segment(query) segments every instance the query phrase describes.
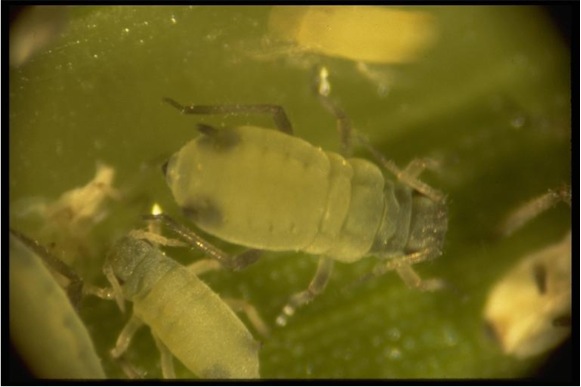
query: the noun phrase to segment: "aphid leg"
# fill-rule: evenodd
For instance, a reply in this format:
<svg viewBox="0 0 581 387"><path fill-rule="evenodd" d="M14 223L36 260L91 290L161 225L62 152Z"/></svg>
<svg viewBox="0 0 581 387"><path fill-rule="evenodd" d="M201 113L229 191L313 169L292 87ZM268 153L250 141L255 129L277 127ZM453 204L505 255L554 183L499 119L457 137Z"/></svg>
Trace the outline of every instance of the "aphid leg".
<svg viewBox="0 0 581 387"><path fill-rule="evenodd" d="M398 179L405 184L413 188L417 191L435 201L440 201L444 199L444 195L439 191L431 187L417 178L426 168L434 168L435 162L429 159L413 159L406 167L403 171L396 175Z"/></svg>
<svg viewBox="0 0 581 387"><path fill-rule="evenodd" d="M85 284L84 288L83 289L83 294L86 295L92 295L102 299L111 300L115 300L116 298L115 290L112 288L103 288L95 286L91 284Z"/></svg>
<svg viewBox="0 0 581 387"><path fill-rule="evenodd" d="M24 244L33 250L37 255L41 257L47 266L53 271L59 274L68 280L68 284L66 288L67 295L71 303L76 310L78 310L82 296L84 284L82 279L65 263L51 254L43 245L21 233L13 229L10 229L10 233Z"/></svg>
<svg viewBox="0 0 581 387"><path fill-rule="evenodd" d="M385 70L380 71L376 69L371 68L366 62L359 61L354 64L355 70L360 74L368 81L377 87L377 92L381 97L385 96L389 93L390 89L390 84L394 76L393 74Z"/></svg>
<svg viewBox="0 0 581 387"><path fill-rule="evenodd" d="M171 230L190 245L215 259L225 267L234 270L239 270L258 260L261 253L259 250L249 250L241 254L234 256L229 255L215 246L205 240L191 230L185 227L166 214L149 214L144 216L144 219L158 221Z"/></svg>
<svg viewBox="0 0 581 387"><path fill-rule="evenodd" d="M329 98L331 88L328 78L328 70L323 66L316 67L315 82L315 91L318 98L323 107L331 113L337 120L337 127L341 137L341 151L342 155L348 157L352 155L352 136L356 135L357 140L364 145L383 167L392 173L403 183L435 201L443 200L444 196L442 193L424 183L417 178L422 171L428 166L427 160L413 160L403 171L396 166L393 162L384 158L369 142L365 137L355 132L352 127L350 120L342 109Z"/></svg>
<svg viewBox="0 0 581 387"><path fill-rule="evenodd" d="M510 235L534 218L540 214L556 205L560 200L571 206L571 191L569 186L565 185L555 190L549 190L547 193L528 201L510 213L500 227L501 233L506 236Z"/></svg>
<svg viewBox="0 0 581 387"><path fill-rule="evenodd" d="M354 285L360 284L372 278L381 276L382 275L389 271L396 271L408 287L426 291L433 291L441 289L446 286L445 281L435 278L422 280L415 270L411 266L415 264L429 259L434 256L428 251L422 251L396 258L389 259L385 262L381 262L375 266L372 272L359 279Z"/></svg>
<svg viewBox="0 0 581 387"><path fill-rule="evenodd" d="M337 129L339 133L341 141L341 154L346 157L350 157L352 154L352 125L346 113L335 103L331 100L330 96L331 86L328 80L328 70L323 66L318 66L315 68L314 87L317 98L324 108L332 114L337 119Z"/></svg>
<svg viewBox="0 0 581 387"><path fill-rule="evenodd" d="M270 331L268 327L254 306L248 302L244 300L228 298L222 298L223 301L230 306L230 308L236 312L243 312L247 316L249 320L252 325L261 336L266 338L270 336Z"/></svg>
<svg viewBox="0 0 581 387"><path fill-rule="evenodd" d="M223 105L182 105L170 98L163 98L163 101L169 104L182 112L182 114L198 114L217 115L222 114L226 115L241 114L271 114L274 122L278 129L284 133L293 134L292 124L291 123L282 107L278 105L268 104L245 104Z"/></svg>
<svg viewBox="0 0 581 387"><path fill-rule="evenodd" d="M285 326L289 317L293 315L297 308L312 301L315 297L323 292L328 282L332 272L334 260L326 257L320 257L317 270L307 289L304 291L297 293L292 296L279 315L276 320L277 325L281 326Z"/></svg>
<svg viewBox="0 0 581 387"><path fill-rule="evenodd" d="M145 230L131 230L128 235L136 239L141 239L146 240L155 244L164 245L162 246L184 247L188 245L181 241L175 239L167 238L163 236L158 233Z"/></svg>
<svg viewBox="0 0 581 387"><path fill-rule="evenodd" d="M101 288L84 282L76 272L65 263L51 254L46 248L36 241L29 238L16 230L10 229L11 234L22 242L36 252L50 268L55 272L64 277L69 281L66 287L66 292L71 304L75 310L79 310L81 300L84 295L90 294L100 298L109 300L114 299L115 291L111 288Z"/></svg>
<svg viewBox="0 0 581 387"><path fill-rule="evenodd" d="M431 187L417 178L422 171L427 167L429 167L434 164L424 159L420 159L412 160L404 170L402 170L392 161L387 159L378 151L374 148L364 136L357 135L357 140L368 150L381 166L391 173L396 176L398 180L436 202L443 200L445 196L439 191Z"/></svg>
<svg viewBox="0 0 581 387"><path fill-rule="evenodd" d="M213 259L201 259L187 266L187 269L197 276L200 276L208 272L223 269L223 266L217 261Z"/></svg>
<svg viewBox="0 0 581 387"><path fill-rule="evenodd" d="M103 265L103 272L112 287L112 291L116 302L118 306L122 313L125 311L123 293L121 286L114 273L113 268L108 264Z"/></svg>
<svg viewBox="0 0 581 387"><path fill-rule="evenodd" d="M160 352L161 360L161 366L162 374L165 379L176 379L176 377L173 360L173 355L161 340L154 334L152 334L157 347Z"/></svg>
<svg viewBox="0 0 581 387"><path fill-rule="evenodd" d="M125 375L130 379L142 379L144 376L144 374L135 368L136 367L132 364L127 360L126 360L124 356L122 356L116 359L116 363L120 366Z"/></svg>
<svg viewBox="0 0 581 387"><path fill-rule="evenodd" d="M435 291L441 289L445 286L445 282L442 280L434 278L422 280L415 270L410 265L406 264L395 269L398 274L406 284L410 288L415 288L424 291Z"/></svg>
<svg viewBox="0 0 581 387"><path fill-rule="evenodd" d="M135 333L143 324L141 320L134 315L132 316L121 332L117 339L115 347L110 351L111 356L115 359L117 359L123 355L126 351Z"/></svg>
<svg viewBox="0 0 581 387"><path fill-rule="evenodd" d="M416 178L426 169L437 170L438 166L435 160L427 158L422 158L418 159L413 159L406 167L402 173L411 178Z"/></svg>

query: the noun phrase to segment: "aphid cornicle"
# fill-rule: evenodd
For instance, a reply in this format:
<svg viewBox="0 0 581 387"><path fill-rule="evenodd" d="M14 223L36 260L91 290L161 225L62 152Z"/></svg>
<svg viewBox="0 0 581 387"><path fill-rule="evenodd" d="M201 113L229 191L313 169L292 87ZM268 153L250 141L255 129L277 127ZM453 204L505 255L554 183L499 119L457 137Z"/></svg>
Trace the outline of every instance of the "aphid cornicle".
<svg viewBox="0 0 581 387"><path fill-rule="evenodd" d="M133 231L114 246L108 256L104 271L116 291L118 299L122 297L133 303L133 316L121 333L112 354L117 359L126 350L135 331L144 324L150 327L152 334L161 353L162 361L162 370L165 377L176 378L173 368L172 355L176 356L185 366L199 377L218 379L235 378L240 379L259 378L259 361L258 356L259 344L229 306L192 271L168 257L151 242L147 238L143 239L139 232ZM158 235L156 241L164 238Z"/></svg>
<svg viewBox="0 0 581 387"><path fill-rule="evenodd" d="M420 160L413 161L402 171L384 159L368 144L364 143L384 167L397 174L398 181L386 178L378 166L364 159L349 157L352 131L346 115L327 97L328 87L322 78L318 98L337 118L343 141L343 155L320 149L292 135L291 125L282 108L274 105L255 105L183 106L169 98L165 100L185 114L271 113L280 131L251 126L218 129L203 124L199 126L201 135L189 142L170 158L164 169L167 182L177 203L188 217L202 230L223 240L255 249L275 251L301 251L322 256L317 272L307 290L292 297L284 312L288 317L300 305L308 302L323 290L329 278L333 260L350 263L367 256L394 258L375 267L375 275L395 269L409 286L430 290L442 286L438 280L422 281L410 265L439 255L447 228L447 213L443 195L416 179L425 166ZM286 317L280 316L278 322L284 325Z"/></svg>

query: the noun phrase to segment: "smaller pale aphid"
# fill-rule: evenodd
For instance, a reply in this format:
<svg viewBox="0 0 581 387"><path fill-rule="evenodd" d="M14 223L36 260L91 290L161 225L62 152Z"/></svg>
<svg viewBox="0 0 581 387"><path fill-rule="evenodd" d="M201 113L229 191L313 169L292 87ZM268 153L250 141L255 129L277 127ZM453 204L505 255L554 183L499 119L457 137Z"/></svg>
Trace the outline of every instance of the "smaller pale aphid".
<svg viewBox="0 0 581 387"><path fill-rule="evenodd" d="M9 303L10 339L25 363L36 378L81 379L105 378L105 374L86 327L77 314L71 302L78 303L82 292L82 284L77 276L63 263L56 258L49 255L48 251L34 241L11 229L9 264ZM69 279L70 285L67 290L69 298L45 265Z"/></svg>
<svg viewBox="0 0 581 387"><path fill-rule="evenodd" d="M136 330L145 324L149 327L161 354L162 374L167 378L176 378L173 363L173 355L177 358L192 372L200 378L224 379L231 378L242 379L259 378L259 344L231 308L245 310L249 319L262 334L267 334L267 329L254 308L244 301L224 300L200 279L197 274L220 267L216 260L203 260L189 267L184 267L163 253L156 245L179 246L183 244L176 240L166 238L156 233L156 228L150 226L148 230L134 230L116 244L109 253L104 271L112 285L120 308L124 310L124 299L133 303L133 315L119 336L115 348L110 352L114 358L120 358L127 349Z"/></svg>
<svg viewBox="0 0 581 387"><path fill-rule="evenodd" d="M571 232L569 231L562 240L529 254L523 258L496 282L489 294L484 311L485 320L499 342L504 353L520 358L525 358L541 354L557 346L570 335L571 301ZM507 218L502 227L502 232L508 235L561 200L570 203L570 192L563 189L552 191L533 199L517 209Z"/></svg>

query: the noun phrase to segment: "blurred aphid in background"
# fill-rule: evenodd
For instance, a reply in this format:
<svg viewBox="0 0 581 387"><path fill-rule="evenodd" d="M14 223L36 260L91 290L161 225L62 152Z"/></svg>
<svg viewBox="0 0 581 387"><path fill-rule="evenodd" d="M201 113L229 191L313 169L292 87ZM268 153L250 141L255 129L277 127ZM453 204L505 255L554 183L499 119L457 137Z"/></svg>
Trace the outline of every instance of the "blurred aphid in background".
<svg viewBox="0 0 581 387"><path fill-rule="evenodd" d="M561 343L571 334L571 230L561 240L525 256L502 277L498 280L489 294L484 311L484 318L505 353L521 359L541 354L552 349ZM506 218L501 227L502 234L511 234L535 217L553 206L560 201L565 201L570 207L571 195L569 188L558 188L531 200L515 210Z"/></svg>
<svg viewBox="0 0 581 387"><path fill-rule="evenodd" d="M438 40L439 30L436 17L429 12L408 7L348 6L307 6L301 7L273 6L268 21L268 31L263 38L259 49L249 49L251 57L258 60L273 60L279 58L284 58L298 66L307 68L325 61L325 58L337 58L353 62L355 70L366 79L376 85L380 96L387 95L391 84L396 78L393 65L403 65L420 61Z"/></svg>
<svg viewBox="0 0 581 387"><path fill-rule="evenodd" d="M69 267L36 242L18 232L11 230L10 240L9 267L10 298L9 302L10 340L28 368L37 378L79 379L105 378L105 374L87 329L76 312L83 292L83 282ZM65 292L50 271L57 272L69 282Z"/></svg>
<svg viewBox="0 0 581 387"><path fill-rule="evenodd" d="M358 62L385 64L409 63L418 60L426 49L435 43L437 32L434 17L427 12L386 7L358 6L275 7L271 11L268 24L269 31L273 37L293 44L295 52L309 52L334 57L338 57Z"/></svg>

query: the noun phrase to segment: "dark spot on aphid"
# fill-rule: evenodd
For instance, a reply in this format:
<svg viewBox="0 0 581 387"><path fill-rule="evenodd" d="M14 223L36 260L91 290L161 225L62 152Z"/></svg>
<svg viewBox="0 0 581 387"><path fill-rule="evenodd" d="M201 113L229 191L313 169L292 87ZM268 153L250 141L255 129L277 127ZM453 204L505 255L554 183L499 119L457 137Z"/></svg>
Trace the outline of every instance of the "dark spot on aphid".
<svg viewBox="0 0 581 387"><path fill-rule="evenodd" d="M214 227L222 224L223 220L222 212L218 205L212 200L208 198L197 198L190 200L187 205L182 208L184 215L192 220L196 223L201 225L212 226Z"/></svg>
<svg viewBox="0 0 581 387"><path fill-rule="evenodd" d="M547 272L545 267L541 264L537 264L533 266L533 274L535 282L536 285L538 290L541 295L545 294L547 290Z"/></svg>
<svg viewBox="0 0 581 387"><path fill-rule="evenodd" d="M207 124L198 124L198 129L203 135L198 140L198 144L202 147L207 147L218 152L227 151L234 147L240 143L240 137L237 131L230 128L219 129Z"/></svg>
<svg viewBox="0 0 581 387"><path fill-rule="evenodd" d="M572 325L571 316L568 312L567 314L560 316L557 317L552 320L552 325L555 327L569 327Z"/></svg>
<svg viewBox="0 0 581 387"><path fill-rule="evenodd" d="M167 176L167 170L169 162L169 160L168 160L166 161L165 161L161 167L162 172L164 176Z"/></svg>

